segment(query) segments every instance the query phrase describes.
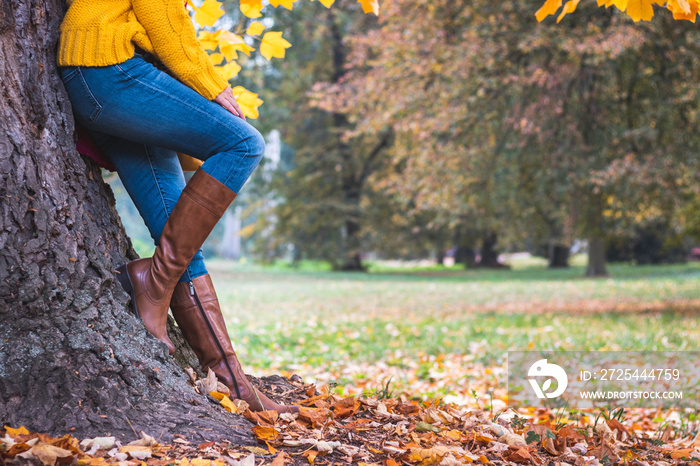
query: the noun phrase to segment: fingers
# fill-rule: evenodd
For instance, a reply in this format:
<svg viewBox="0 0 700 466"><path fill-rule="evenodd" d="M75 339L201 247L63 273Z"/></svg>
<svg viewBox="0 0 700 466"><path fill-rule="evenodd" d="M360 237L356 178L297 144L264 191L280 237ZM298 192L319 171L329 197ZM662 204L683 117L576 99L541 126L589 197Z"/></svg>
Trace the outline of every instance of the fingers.
<svg viewBox="0 0 700 466"><path fill-rule="evenodd" d="M214 100L216 102L233 114L245 120L245 117L236 100L232 93L232 89L228 87L222 91Z"/></svg>
<svg viewBox="0 0 700 466"><path fill-rule="evenodd" d="M246 120L245 116L243 113L243 112L234 97L233 99L233 106L239 116L244 120Z"/></svg>

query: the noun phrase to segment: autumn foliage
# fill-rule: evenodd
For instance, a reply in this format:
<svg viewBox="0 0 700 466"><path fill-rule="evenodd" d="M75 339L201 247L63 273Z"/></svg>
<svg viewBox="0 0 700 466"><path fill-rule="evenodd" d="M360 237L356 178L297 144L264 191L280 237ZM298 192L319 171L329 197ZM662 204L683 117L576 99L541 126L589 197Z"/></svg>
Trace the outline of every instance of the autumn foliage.
<svg viewBox="0 0 700 466"><path fill-rule="evenodd" d="M625 13L635 21L651 21L654 15L654 5L671 11L674 19L679 20L687 20L694 23L697 16L700 4L697 0L596 0L598 6L607 8L613 6ZM541 8L536 13L537 20L541 21L548 16L557 13L562 6L562 0L547 0ZM564 5L557 18L557 22L560 22L566 15L575 11L581 0L568 0Z"/></svg>

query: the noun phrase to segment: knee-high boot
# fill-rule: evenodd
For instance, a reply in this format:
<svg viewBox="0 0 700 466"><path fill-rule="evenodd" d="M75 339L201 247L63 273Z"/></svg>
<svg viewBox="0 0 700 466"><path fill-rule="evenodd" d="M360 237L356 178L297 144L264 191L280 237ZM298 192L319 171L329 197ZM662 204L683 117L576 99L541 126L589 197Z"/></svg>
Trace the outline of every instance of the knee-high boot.
<svg viewBox="0 0 700 466"><path fill-rule="evenodd" d="M166 327L168 310L172 294L178 281L196 252L201 246L227 208L236 197L237 194L200 168L188 182L176 204L164 227L159 244L151 258L144 258L132 261L120 267L118 278L125 290L131 295L133 310L137 316L142 319L147 330L157 338L165 342L168 346L171 355L176 350L167 335Z"/></svg>
<svg viewBox="0 0 700 466"><path fill-rule="evenodd" d="M176 321L184 336L198 357L204 372L210 369L216 374L218 379L228 387L234 396L247 402L253 411L274 410L279 413L299 411L299 406L281 405L271 400L254 388L247 378L233 348L210 276L208 274L193 279L190 283L179 283L176 287L171 300L171 308Z"/></svg>

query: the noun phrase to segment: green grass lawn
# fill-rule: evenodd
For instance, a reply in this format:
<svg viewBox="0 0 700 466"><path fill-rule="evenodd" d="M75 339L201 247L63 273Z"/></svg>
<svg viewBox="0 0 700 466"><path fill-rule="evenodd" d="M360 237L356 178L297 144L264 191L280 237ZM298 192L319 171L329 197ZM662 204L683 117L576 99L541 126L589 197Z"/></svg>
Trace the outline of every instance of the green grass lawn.
<svg viewBox="0 0 700 466"><path fill-rule="evenodd" d="M584 278L581 264L565 270L547 270L542 263L530 260L513 264L513 270L464 270L440 267L401 269L373 266L370 273L335 273L321 270L313 264L304 264L297 270L281 265L265 267L222 261L208 262L234 343L247 369L254 371L295 371L306 377L332 379L348 384L382 374L410 372L403 383L416 378L434 382L441 372L459 372L462 364L502 367L508 350L700 350L700 288L700 264L647 267L611 265L609 278L595 279ZM446 366L440 361L448 354L447 360L463 361ZM459 383L461 374L450 374L453 383ZM442 388L449 393L449 383Z"/></svg>

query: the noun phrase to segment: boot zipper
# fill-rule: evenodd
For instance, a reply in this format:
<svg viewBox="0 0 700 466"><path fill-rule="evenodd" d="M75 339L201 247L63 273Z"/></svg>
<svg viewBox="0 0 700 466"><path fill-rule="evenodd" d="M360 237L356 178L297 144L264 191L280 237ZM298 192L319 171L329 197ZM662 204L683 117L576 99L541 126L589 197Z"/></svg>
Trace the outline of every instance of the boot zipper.
<svg viewBox="0 0 700 466"><path fill-rule="evenodd" d="M194 297L202 318L206 323L212 337L216 344L230 374L232 378L237 397L239 399L241 399L240 390L235 376L231 368L227 357L224 351L204 310L201 302L194 290L193 284L190 280L190 288L192 296ZM259 399L256 393L256 397Z"/></svg>
<svg viewBox="0 0 700 466"><path fill-rule="evenodd" d="M194 296L195 294L193 283L192 281L189 281L190 292L191 296Z"/></svg>

